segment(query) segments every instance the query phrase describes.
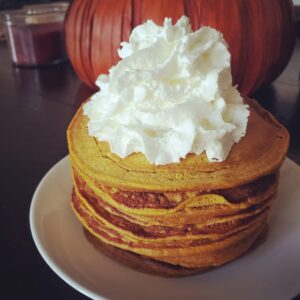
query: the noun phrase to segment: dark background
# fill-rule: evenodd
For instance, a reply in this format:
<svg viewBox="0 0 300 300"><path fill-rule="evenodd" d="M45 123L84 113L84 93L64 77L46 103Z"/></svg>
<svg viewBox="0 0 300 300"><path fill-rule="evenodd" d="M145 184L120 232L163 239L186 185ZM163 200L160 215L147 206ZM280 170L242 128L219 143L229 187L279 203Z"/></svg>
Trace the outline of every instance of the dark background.
<svg viewBox="0 0 300 300"><path fill-rule="evenodd" d="M0 10L1 10L13 9L21 7L23 5L41 3L58 2L57 0L0 0ZM64 2L69 2L68 0L64 0Z"/></svg>

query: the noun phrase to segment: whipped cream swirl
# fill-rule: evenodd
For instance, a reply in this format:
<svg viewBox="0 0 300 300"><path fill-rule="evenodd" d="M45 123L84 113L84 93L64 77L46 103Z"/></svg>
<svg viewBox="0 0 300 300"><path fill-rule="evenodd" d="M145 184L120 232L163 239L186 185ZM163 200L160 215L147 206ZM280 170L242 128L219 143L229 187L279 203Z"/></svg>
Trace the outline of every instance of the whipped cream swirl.
<svg viewBox="0 0 300 300"><path fill-rule="evenodd" d="M84 113L89 118L88 127L89 135L108 142L112 152L117 154L122 158L136 152L142 152L151 163L160 165L178 162L189 153L201 154L204 150L209 161L224 161L228 155L233 144L237 142L245 135L249 113L248 106L244 104L237 88L233 86L230 65L230 53L221 33L209 27L203 27L196 31L192 32L188 17L182 16L174 26L170 18L165 18L163 26L159 26L150 20L134 29L131 34L129 41L120 43L122 47L118 52L121 59L118 64L109 70L109 75L100 75L95 83L101 88L83 107Z"/></svg>

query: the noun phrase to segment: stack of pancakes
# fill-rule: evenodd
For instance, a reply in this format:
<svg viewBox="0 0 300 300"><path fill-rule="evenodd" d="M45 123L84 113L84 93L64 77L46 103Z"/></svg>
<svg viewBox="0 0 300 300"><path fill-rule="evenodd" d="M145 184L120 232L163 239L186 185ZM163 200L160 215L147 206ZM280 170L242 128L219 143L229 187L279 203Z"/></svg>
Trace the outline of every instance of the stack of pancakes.
<svg viewBox="0 0 300 300"><path fill-rule="evenodd" d="M70 124L68 131L68 140L74 187L72 197L72 206L77 217L89 233L88 237L96 246L120 260L133 262L134 266L163 275L177 276L190 274L229 262L247 251L260 235L264 228L271 205L278 186L279 169L287 152L289 136L285 128L275 120L273 116L254 101L246 100L250 107L250 115L246 135L232 149L227 159L223 162L208 162L205 153L201 155L190 154L179 163L157 166L149 163L142 153L135 153L123 159L111 152L108 144L89 136L87 126L88 119L80 108Z"/></svg>

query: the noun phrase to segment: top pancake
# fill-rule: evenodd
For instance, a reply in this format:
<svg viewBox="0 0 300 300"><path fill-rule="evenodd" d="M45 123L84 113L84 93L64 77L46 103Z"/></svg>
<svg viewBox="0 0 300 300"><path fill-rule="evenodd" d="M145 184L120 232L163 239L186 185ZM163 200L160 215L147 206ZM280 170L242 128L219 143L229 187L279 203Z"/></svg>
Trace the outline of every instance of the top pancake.
<svg viewBox="0 0 300 300"><path fill-rule="evenodd" d="M289 141L289 135L287 131L273 116L254 101L247 99L250 109L250 114L246 134L239 142L233 146L227 159L223 162L208 162L205 153L200 155L190 154L179 163L156 166L150 163L142 153L135 153L123 159L111 152L107 142L100 142L95 138L89 136L87 128L88 117L84 116L81 107L76 114L68 129L68 144L72 166L88 180L98 183L120 188L126 190L149 191L178 191L224 189L241 185L273 172L280 166L287 152Z"/></svg>

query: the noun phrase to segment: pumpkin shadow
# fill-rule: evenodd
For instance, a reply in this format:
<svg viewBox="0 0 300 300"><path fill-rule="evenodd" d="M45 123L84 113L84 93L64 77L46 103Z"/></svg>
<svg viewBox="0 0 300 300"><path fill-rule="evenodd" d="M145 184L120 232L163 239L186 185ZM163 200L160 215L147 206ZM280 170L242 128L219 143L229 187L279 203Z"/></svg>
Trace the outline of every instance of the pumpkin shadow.
<svg viewBox="0 0 300 300"><path fill-rule="evenodd" d="M78 107L87 100L95 93L98 92L85 84L86 83L81 82L78 87L76 92L74 100L75 100L75 106Z"/></svg>
<svg viewBox="0 0 300 300"><path fill-rule="evenodd" d="M256 100L265 108L273 114L276 114L276 110L277 94L273 84L269 84L269 85L264 86L259 89L254 93L250 96L252 97Z"/></svg>
<svg viewBox="0 0 300 300"><path fill-rule="evenodd" d="M268 110L277 117L279 121L285 125L288 130L290 134L290 146L288 156L293 160L300 164L300 105L300 92L299 88L295 96L295 101L290 101L281 97L277 94L276 87L272 84L260 89L253 94L252 97L259 101L262 106Z"/></svg>
<svg viewBox="0 0 300 300"><path fill-rule="evenodd" d="M289 131L291 139L290 142L289 156L295 161L299 164L300 164L300 138L299 140L300 134L300 90L299 90L296 103L295 104L292 115L288 122L287 127Z"/></svg>

